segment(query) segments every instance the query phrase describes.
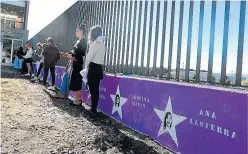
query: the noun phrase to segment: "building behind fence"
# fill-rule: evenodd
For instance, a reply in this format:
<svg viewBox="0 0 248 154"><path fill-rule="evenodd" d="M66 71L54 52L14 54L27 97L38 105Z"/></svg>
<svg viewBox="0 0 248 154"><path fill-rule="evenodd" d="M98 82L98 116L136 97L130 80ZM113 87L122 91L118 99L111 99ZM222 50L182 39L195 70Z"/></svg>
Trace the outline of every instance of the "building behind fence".
<svg viewBox="0 0 248 154"><path fill-rule="evenodd" d="M247 61L248 55L248 46L244 43L248 41L248 30L247 26L248 18L247 4L246 1L238 1L234 2L226 1L201 1L197 2L193 1L78 1L51 23L42 30L30 40L34 44L40 42L44 42L46 37L50 36L54 39L58 47L64 52L70 50L76 40L74 35L76 27L84 21L88 28L95 25L100 25L103 27L107 52L105 59L105 71L111 73L120 73L159 78L162 79L171 79L200 82L219 83L223 85L230 84L239 86L248 80L248 65ZM61 58L59 65L66 65L66 59Z"/></svg>

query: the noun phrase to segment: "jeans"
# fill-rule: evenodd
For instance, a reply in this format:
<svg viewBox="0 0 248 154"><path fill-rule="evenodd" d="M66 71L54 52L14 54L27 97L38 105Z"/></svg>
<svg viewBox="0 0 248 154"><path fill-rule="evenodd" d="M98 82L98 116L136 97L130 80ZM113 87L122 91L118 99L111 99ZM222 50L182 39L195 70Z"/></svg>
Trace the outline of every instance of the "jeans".
<svg viewBox="0 0 248 154"><path fill-rule="evenodd" d="M44 72L43 85L46 86L46 83L48 75L49 70L49 68L51 73L52 79L52 85L50 86L54 86L55 84L55 66L53 67L48 68L44 66Z"/></svg>
<svg viewBox="0 0 248 154"><path fill-rule="evenodd" d="M37 74L37 76L38 78L43 67L43 63L40 63Z"/></svg>

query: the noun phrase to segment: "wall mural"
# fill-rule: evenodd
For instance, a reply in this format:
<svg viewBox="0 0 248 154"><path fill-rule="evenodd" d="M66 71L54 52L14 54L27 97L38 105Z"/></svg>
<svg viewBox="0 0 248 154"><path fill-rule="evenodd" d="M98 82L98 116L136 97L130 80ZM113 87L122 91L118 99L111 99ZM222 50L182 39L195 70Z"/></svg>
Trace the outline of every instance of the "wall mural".
<svg viewBox="0 0 248 154"><path fill-rule="evenodd" d="M236 153L241 154L247 154L248 116L248 93L244 91L230 90L211 87L200 87L200 86L171 83L145 79L133 78L122 76L105 75L101 83L99 109L106 114L133 129L151 137L162 145L176 152L184 154L200 154L219 153L232 154ZM64 70L62 67L56 67L56 86L60 87ZM83 83L83 98L90 106L90 95L85 89L85 83Z"/></svg>

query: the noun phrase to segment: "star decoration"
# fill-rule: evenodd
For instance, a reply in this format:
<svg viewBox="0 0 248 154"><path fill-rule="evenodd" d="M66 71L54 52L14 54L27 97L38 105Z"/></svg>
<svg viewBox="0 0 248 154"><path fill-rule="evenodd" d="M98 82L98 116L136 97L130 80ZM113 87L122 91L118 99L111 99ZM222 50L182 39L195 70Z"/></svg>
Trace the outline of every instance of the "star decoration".
<svg viewBox="0 0 248 154"><path fill-rule="evenodd" d="M166 132L169 134L177 146L178 146L178 142L176 132L176 126L183 121L187 119L186 117L178 115L174 113L173 112L171 103L171 99L170 96L168 102L164 111L162 110L154 109L154 110L161 121L161 125L158 132L158 137Z"/></svg>
<svg viewBox="0 0 248 154"><path fill-rule="evenodd" d="M117 90L115 95L112 94L110 95L113 102L112 114L115 114L113 113L118 112L119 115L122 120L122 106L127 102L127 98L121 97L120 92L119 86L118 84Z"/></svg>

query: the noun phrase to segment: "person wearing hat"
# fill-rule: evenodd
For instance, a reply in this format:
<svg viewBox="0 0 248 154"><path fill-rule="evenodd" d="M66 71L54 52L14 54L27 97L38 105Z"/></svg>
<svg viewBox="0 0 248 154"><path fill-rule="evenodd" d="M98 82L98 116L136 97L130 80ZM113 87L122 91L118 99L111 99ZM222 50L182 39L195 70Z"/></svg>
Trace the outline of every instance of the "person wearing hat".
<svg viewBox="0 0 248 154"><path fill-rule="evenodd" d="M42 54L44 58L44 64L43 62L44 68L44 72L43 85L46 86L47 79L49 70L50 70L52 78L52 83L50 87L47 88L50 90L55 90L55 86L54 88L55 82L55 67L60 57L59 54L59 50L55 45L53 39L50 37L49 36L46 40L47 42L47 46L45 46L45 47Z"/></svg>

